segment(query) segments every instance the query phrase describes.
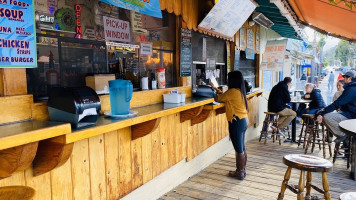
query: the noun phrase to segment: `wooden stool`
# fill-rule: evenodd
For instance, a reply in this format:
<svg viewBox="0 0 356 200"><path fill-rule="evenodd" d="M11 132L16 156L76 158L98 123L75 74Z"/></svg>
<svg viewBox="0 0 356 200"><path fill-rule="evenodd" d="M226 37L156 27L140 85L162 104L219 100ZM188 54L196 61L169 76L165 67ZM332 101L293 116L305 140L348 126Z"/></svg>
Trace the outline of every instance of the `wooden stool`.
<svg viewBox="0 0 356 200"><path fill-rule="evenodd" d="M352 147L351 143L352 139L351 136L344 136L345 140L346 139L348 138L350 142L349 147L348 149L344 149L344 152L343 153L345 157L347 160L347 169L351 168L350 167L351 159L351 145ZM340 144L341 146L342 141L336 141L335 144L334 150L333 163L335 163L337 156L337 155L341 153L339 149L340 149Z"/></svg>
<svg viewBox="0 0 356 200"><path fill-rule="evenodd" d="M319 145L319 149L321 150L321 144L323 147L323 155L324 159L326 157L326 153L325 146L328 144L330 157L332 157L331 145L329 135L327 131L325 131L325 127L324 127L323 123L319 123L318 121L314 119L314 115L310 114L304 114L303 117L305 125L305 130L303 148L305 148L305 155L308 151L308 148L310 144L312 144L311 153L313 153L315 147L315 143ZM300 143L301 139L300 138L298 143ZM326 140L328 141L326 145Z"/></svg>
<svg viewBox="0 0 356 200"><path fill-rule="evenodd" d="M340 195L339 200L355 200L356 198L356 192L347 192L349 193L344 193Z"/></svg>
<svg viewBox="0 0 356 200"><path fill-rule="evenodd" d="M285 191L287 188L296 194L297 194L297 200L302 200L319 199L311 196L311 188L322 194L326 200L331 200L331 196L329 192L329 185L326 173L332 171L334 165L329 161L325 159L313 156L308 155L296 154L290 154L283 157L283 163L287 165L288 168L284 176L284 179L281 186L281 191L278 196L277 200L283 200ZM298 185L289 185L288 182L290 178L292 168L301 170L300 177ZM323 190L319 188L311 183L312 179L312 172L322 172L322 178ZM305 186L305 170L307 173L307 181ZM306 185L306 195L304 199L304 188Z"/></svg>
<svg viewBox="0 0 356 200"><path fill-rule="evenodd" d="M266 116L265 115L265 119L263 123L262 130L260 135L259 142L261 141L263 135L265 136L265 140L264 144L266 144L269 130L271 124L277 127L277 130L272 130L272 132L271 136L273 140L274 143L277 139L279 140L279 144L281 145L280 132L279 134L278 121L279 116L277 113L269 112L264 112Z"/></svg>
<svg viewBox="0 0 356 200"><path fill-rule="evenodd" d="M0 187L0 200L29 200L33 198L35 194L35 190L33 188L26 186L8 186L6 187Z"/></svg>

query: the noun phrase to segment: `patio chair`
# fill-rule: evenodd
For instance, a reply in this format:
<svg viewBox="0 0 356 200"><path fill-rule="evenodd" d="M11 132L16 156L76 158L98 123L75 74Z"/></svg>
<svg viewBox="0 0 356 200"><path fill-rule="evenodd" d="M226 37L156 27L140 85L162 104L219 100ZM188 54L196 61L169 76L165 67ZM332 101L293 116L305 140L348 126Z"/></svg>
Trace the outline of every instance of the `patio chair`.
<svg viewBox="0 0 356 200"><path fill-rule="evenodd" d="M259 140L260 143L262 139L264 136L265 141L264 142L265 145L267 142L269 130L271 125L273 125L278 128L276 129L278 130L272 130L271 137L273 139L273 143L276 141L274 140L278 140L280 145L281 145L281 141L280 137L281 137L280 131L278 127L278 120L279 116L277 113L269 112L264 112L266 116L265 117L262 128Z"/></svg>

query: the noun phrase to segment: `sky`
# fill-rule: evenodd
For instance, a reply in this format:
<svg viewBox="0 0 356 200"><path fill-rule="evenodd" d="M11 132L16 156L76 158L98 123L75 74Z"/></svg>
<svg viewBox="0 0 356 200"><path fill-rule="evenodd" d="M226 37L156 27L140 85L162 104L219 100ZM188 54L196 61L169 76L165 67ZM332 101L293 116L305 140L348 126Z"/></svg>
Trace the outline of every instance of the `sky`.
<svg viewBox="0 0 356 200"><path fill-rule="evenodd" d="M334 37L328 36L326 38L326 43L323 50L325 51L335 46L337 46L337 45L340 40L340 39ZM307 27L304 29L306 34L307 34L309 41L312 42L314 38L314 30L308 27Z"/></svg>

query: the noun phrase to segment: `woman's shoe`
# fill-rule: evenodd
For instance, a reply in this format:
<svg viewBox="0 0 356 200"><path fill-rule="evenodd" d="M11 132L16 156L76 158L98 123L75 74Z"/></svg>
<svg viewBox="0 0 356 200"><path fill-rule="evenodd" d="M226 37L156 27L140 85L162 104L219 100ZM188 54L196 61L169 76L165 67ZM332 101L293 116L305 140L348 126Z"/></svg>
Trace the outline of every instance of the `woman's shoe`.
<svg viewBox="0 0 356 200"><path fill-rule="evenodd" d="M245 156L244 152L240 153L236 153L235 155L236 161L236 170L234 171L230 171L228 174L229 177L231 177L235 178L239 180L243 180L244 179L246 175L245 170Z"/></svg>

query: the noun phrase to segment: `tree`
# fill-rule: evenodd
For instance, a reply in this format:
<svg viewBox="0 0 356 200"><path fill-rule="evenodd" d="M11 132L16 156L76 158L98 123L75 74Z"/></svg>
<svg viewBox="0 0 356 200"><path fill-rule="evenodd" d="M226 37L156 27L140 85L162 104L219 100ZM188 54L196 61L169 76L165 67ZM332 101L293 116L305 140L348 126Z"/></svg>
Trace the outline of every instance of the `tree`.
<svg viewBox="0 0 356 200"><path fill-rule="evenodd" d="M352 63L352 59L355 54L356 56L356 44L351 44L347 41L343 40L340 40L336 49L335 54L335 58L340 60L342 62L342 66L349 66L353 65Z"/></svg>
<svg viewBox="0 0 356 200"><path fill-rule="evenodd" d="M328 61L324 61L323 64L324 68L328 66L329 66L329 62Z"/></svg>

